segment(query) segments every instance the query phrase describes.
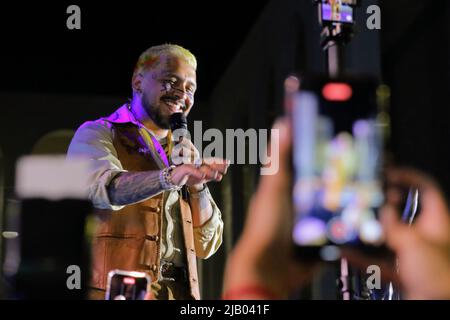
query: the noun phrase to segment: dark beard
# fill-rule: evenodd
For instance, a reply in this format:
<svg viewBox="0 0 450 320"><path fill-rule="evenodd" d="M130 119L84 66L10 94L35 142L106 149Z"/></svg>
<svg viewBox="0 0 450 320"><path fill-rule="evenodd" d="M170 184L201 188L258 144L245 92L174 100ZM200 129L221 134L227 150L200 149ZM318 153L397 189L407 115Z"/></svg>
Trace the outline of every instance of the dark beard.
<svg viewBox="0 0 450 320"><path fill-rule="evenodd" d="M155 124L162 129L170 129L170 127L169 118L164 116L161 112L159 108L149 104L146 96L144 93L142 100L142 104L144 109Z"/></svg>

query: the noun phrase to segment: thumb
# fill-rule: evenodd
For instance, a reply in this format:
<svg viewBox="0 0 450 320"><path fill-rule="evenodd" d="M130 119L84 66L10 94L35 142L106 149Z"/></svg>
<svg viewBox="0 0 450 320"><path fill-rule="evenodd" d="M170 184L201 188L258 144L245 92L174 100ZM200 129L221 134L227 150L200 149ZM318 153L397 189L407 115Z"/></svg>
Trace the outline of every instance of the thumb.
<svg viewBox="0 0 450 320"><path fill-rule="evenodd" d="M388 246L395 250L399 249L401 245L403 238L404 240L404 235L408 228L408 227L401 222L399 216L399 212L393 206L389 205L385 205L380 211L380 218L383 228Z"/></svg>
<svg viewBox="0 0 450 320"><path fill-rule="evenodd" d="M272 129L273 133L268 149L268 157L271 161L264 161L267 163L266 168L277 168L277 170L271 174L262 175L260 182L260 189L266 189L266 188L283 192L289 185L290 158L291 144L292 140L290 123L287 118L281 118L277 120Z"/></svg>
<svg viewBox="0 0 450 320"><path fill-rule="evenodd" d="M416 224L417 229L425 236L437 242L445 242L450 243L450 217L448 207L445 199L441 192L436 188L429 188L422 191L419 190L419 194L422 193L421 199L422 201L422 209L417 219Z"/></svg>

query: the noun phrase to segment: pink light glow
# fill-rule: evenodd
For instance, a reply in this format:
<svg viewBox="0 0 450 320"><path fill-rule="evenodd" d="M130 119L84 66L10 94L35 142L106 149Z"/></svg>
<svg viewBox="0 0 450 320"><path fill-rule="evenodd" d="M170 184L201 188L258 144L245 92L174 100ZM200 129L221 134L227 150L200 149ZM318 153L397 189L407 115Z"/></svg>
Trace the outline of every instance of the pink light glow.
<svg viewBox="0 0 450 320"><path fill-rule="evenodd" d="M339 102L348 101L352 96L353 92L351 86L345 83L328 83L323 87L322 92L323 96L326 100Z"/></svg>
<svg viewBox="0 0 450 320"><path fill-rule="evenodd" d="M135 283L135 279L131 277L126 277L123 279L123 283L129 285L134 285Z"/></svg>

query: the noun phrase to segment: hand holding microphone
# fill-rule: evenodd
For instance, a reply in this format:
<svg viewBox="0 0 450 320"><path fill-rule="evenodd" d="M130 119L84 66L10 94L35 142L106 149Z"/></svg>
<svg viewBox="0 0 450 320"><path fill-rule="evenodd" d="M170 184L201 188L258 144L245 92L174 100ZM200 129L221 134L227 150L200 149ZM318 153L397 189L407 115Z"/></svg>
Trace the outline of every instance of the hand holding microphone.
<svg viewBox="0 0 450 320"><path fill-rule="evenodd" d="M204 183L211 181L221 181L229 166L230 162L224 159L216 158L201 159L198 151L194 145L187 137L187 123L186 116L182 113L173 113L170 118L170 123L172 132L172 136L176 144L172 152L172 162L176 165L171 174L171 179L173 183L181 186L186 185L195 189L201 189Z"/></svg>

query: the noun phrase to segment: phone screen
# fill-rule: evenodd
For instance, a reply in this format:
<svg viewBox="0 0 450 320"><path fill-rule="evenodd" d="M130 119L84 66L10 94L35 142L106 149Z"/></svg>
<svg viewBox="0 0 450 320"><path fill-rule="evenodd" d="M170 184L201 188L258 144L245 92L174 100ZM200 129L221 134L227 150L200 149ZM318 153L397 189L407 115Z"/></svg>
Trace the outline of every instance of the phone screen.
<svg viewBox="0 0 450 320"><path fill-rule="evenodd" d="M379 246L383 241L383 232L377 218L377 210L383 202L382 186L379 178L382 161L382 133L376 119L377 110L376 101L376 82L369 80L331 80L324 78L302 81L302 88L295 98L292 112L294 141L293 152L294 181L293 186L293 204L295 212L294 226L292 235L294 243L300 247L314 247L318 248L329 245Z"/></svg>
<svg viewBox="0 0 450 320"><path fill-rule="evenodd" d="M144 300L150 283L150 279L148 275L144 273L140 272L131 272L119 270L114 270L109 273L108 278L108 282L105 300Z"/></svg>
<svg viewBox="0 0 450 320"><path fill-rule="evenodd" d="M350 23L350 24L354 22L353 13L353 9L351 5L352 1L340 0L322 0L321 5L321 18L323 23L329 22L330 23L334 22L345 23Z"/></svg>

